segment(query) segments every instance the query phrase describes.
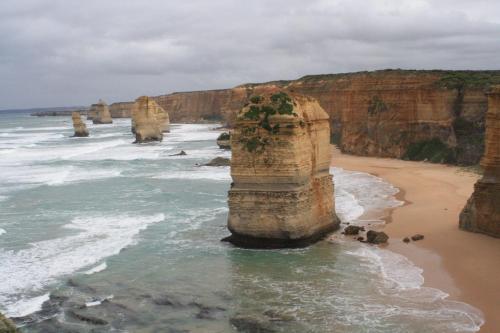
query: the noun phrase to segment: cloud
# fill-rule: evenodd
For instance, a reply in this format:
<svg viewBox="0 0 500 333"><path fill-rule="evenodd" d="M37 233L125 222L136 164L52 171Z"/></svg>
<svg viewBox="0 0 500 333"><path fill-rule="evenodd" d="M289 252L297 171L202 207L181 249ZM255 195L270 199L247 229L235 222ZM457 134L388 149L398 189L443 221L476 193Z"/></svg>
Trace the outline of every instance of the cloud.
<svg viewBox="0 0 500 333"><path fill-rule="evenodd" d="M181 2L172 0L85 0L2 0L0 7L0 108L65 105L87 105L101 97L109 101L130 100L141 94L152 95L175 91L229 87L246 82L296 78L306 74L329 73L386 68L403 68L494 69L498 66L500 19L500 3L495 0L398 0L272 0L239 1L235 0L185 0Z"/></svg>

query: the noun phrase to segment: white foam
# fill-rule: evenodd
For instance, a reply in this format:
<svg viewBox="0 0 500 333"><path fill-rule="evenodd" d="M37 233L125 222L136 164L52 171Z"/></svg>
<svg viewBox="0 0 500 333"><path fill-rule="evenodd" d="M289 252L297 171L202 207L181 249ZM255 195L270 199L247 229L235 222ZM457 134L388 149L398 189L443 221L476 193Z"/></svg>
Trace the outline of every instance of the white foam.
<svg viewBox="0 0 500 333"><path fill-rule="evenodd" d="M203 166L201 167L196 167L189 170L180 170L176 171L164 172L160 174L152 177L158 179L180 179L201 180L224 181L231 181L230 171L230 167L207 167Z"/></svg>
<svg viewBox="0 0 500 333"><path fill-rule="evenodd" d="M91 275L95 273L97 273L103 271L107 268L107 266L106 262L103 262L103 263L96 266L84 272L85 275Z"/></svg>
<svg viewBox="0 0 500 333"><path fill-rule="evenodd" d="M198 124L176 124L171 126L171 132L166 135L167 140L173 142L212 141L214 141L214 146L217 138L221 132L213 129L217 127L216 125Z"/></svg>
<svg viewBox="0 0 500 333"><path fill-rule="evenodd" d="M111 296L108 296L103 299L98 299L91 301L85 303L85 306L88 307L98 306L98 305L102 304L103 301L113 299L114 297L114 295L109 295Z"/></svg>
<svg viewBox="0 0 500 333"><path fill-rule="evenodd" d="M48 300L49 300L50 293L46 293L35 297L22 299L9 307L7 313L6 311L7 316L12 317L22 317L28 315L37 311L41 310L42 304Z"/></svg>
<svg viewBox="0 0 500 333"><path fill-rule="evenodd" d="M114 169L91 169L69 165L67 166L62 166L24 165L18 166L0 166L0 181L5 184L28 184L56 186L68 183L116 177L120 176L122 170Z"/></svg>
<svg viewBox="0 0 500 333"><path fill-rule="evenodd" d="M330 170L334 177L335 190L336 210L339 217L343 222L354 222L367 212L374 214L379 218L383 218L384 211L389 208L393 208L404 204L393 196L399 192L396 187L380 178L366 173L360 172L348 171L341 168L331 168Z"/></svg>
<svg viewBox="0 0 500 333"><path fill-rule="evenodd" d="M5 229L1 228L0 229L0 235L5 234L6 233Z"/></svg>
<svg viewBox="0 0 500 333"><path fill-rule="evenodd" d="M16 308L34 297L32 295L41 291L59 278L77 271L84 267L94 265L107 257L118 254L120 250L137 242L136 236L150 225L164 220L164 214L157 214L148 216L118 215L86 217L77 217L63 227L77 231L75 235L32 243L29 248L17 251L8 251L0 249L0 275L3 279L0 285L0 303L6 309L5 313L9 316L18 315Z"/></svg>

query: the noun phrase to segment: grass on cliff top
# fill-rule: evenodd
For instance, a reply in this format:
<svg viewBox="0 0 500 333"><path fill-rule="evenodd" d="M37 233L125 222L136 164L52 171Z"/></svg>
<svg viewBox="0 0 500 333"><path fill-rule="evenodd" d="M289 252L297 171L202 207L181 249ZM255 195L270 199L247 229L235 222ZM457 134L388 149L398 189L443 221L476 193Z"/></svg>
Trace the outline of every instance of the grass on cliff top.
<svg viewBox="0 0 500 333"><path fill-rule="evenodd" d="M382 75L386 74L417 75L435 74L442 76L437 82L438 86L451 89L460 88L460 87L485 89L494 84L500 84L500 70L480 71L462 71L440 70L428 70L394 69L385 69L383 70L354 72L350 73L325 74L311 75L303 76L296 81L301 81L332 80L332 81L343 78L347 78L351 76L362 75Z"/></svg>

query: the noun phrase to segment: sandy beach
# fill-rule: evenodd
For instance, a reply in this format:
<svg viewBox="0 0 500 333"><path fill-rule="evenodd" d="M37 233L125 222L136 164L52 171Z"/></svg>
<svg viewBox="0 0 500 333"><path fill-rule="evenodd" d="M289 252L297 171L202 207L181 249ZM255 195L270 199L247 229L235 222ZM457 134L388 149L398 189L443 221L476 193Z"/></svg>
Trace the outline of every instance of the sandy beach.
<svg viewBox="0 0 500 333"><path fill-rule="evenodd" d="M500 239L458 230L458 216L473 190L473 185L479 176L462 168L421 162L414 162L391 159L353 156L343 154L334 147L332 166L339 167L349 170L366 172L382 178L400 189L398 199L405 201L405 205L392 210L386 220L387 224L384 231L390 236L388 248L407 257L424 270L425 286L438 288L450 294L450 299L465 302L476 307L482 311L486 321L479 332L490 333L500 332L500 289L498 285L500 274ZM418 233L424 235L426 239L408 244L401 241L405 237L409 237Z"/></svg>

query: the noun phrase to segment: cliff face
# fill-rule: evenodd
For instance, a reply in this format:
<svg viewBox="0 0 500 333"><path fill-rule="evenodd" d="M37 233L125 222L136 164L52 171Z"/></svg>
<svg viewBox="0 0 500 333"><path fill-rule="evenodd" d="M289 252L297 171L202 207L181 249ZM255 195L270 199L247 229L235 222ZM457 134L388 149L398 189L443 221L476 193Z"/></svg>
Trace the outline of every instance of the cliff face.
<svg viewBox="0 0 500 333"><path fill-rule="evenodd" d="M488 111L486 119L485 153L480 165L484 168L484 175L475 185L474 192L461 213L459 227L465 230L484 233L496 237L500 237L500 86L496 86L488 94Z"/></svg>
<svg viewBox="0 0 500 333"><path fill-rule="evenodd" d="M110 114L108 105L103 101L101 100L96 104L92 105L88 114L88 120L90 116L94 124L111 124L112 122L111 114Z"/></svg>
<svg viewBox="0 0 500 333"><path fill-rule="evenodd" d="M140 143L152 141L160 141L164 138L162 132L163 124L157 119L158 105L153 100L146 96L143 96L136 99L132 111L132 117L133 131L135 134L136 139L135 143Z"/></svg>
<svg viewBox="0 0 500 333"><path fill-rule="evenodd" d="M89 136L89 132L85 124L82 120L79 112L73 112L72 115L72 120L75 133L74 134L75 137L87 137Z"/></svg>
<svg viewBox="0 0 500 333"><path fill-rule="evenodd" d="M132 109L134 104L134 102L116 102L118 103L113 103L109 106L109 110L112 118L131 118Z"/></svg>
<svg viewBox="0 0 500 333"><path fill-rule="evenodd" d="M388 70L384 71L308 76L292 81L278 81L261 84L247 84L232 89L179 93L153 97L170 115L173 122L209 120L222 120L232 127L237 113L251 94L260 94L278 88L310 96L316 99L330 117L332 140L337 143L344 152L360 155L379 156L464 164L477 164L484 149L484 122L487 102L484 92L491 83L500 82L500 71L484 72L419 71Z"/></svg>
<svg viewBox="0 0 500 333"><path fill-rule="evenodd" d="M281 92L275 92L251 97L250 104L244 107L238 115L231 138L232 155L231 166L231 174L233 181L228 200L229 210L228 227L232 234L228 240L238 245L254 247L269 247L296 246L316 240L326 233L337 228L339 223L334 210L333 181L329 171L331 152L329 141L330 130L328 116L316 101L310 98L294 94L288 95Z"/></svg>

